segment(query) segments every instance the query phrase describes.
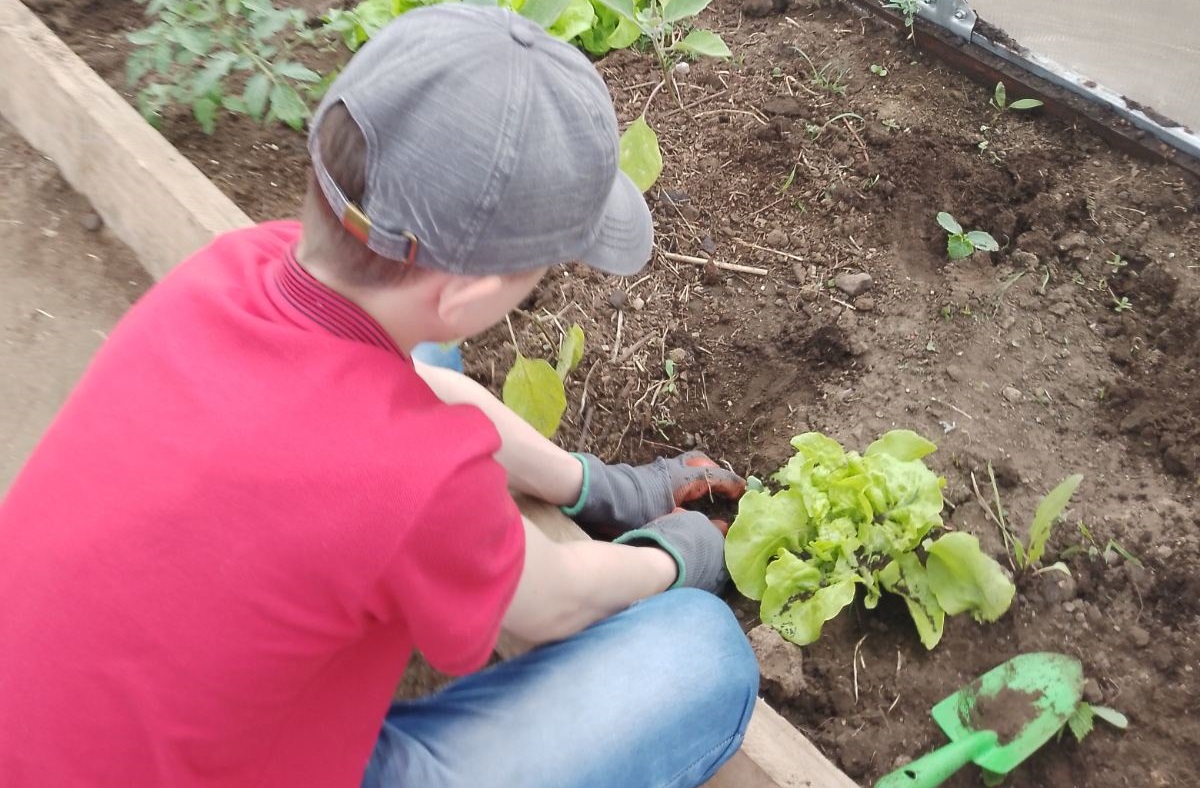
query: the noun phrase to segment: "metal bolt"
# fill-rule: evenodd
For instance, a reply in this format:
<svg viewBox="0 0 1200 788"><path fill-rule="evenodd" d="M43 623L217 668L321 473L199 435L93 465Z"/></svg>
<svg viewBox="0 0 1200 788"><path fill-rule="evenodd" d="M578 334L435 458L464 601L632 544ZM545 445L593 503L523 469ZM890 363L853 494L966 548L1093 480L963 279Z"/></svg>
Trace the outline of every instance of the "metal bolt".
<svg viewBox="0 0 1200 788"><path fill-rule="evenodd" d="M967 16L965 12L961 10L957 10L954 14L955 18L960 20Z"/></svg>

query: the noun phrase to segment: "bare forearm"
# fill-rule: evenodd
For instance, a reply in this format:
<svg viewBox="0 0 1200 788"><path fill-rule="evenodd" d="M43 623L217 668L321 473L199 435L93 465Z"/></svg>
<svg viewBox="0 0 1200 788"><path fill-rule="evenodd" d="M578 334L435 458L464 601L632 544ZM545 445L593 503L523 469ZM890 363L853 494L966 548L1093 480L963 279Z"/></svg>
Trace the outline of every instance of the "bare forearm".
<svg viewBox="0 0 1200 788"><path fill-rule="evenodd" d="M494 424L503 442L496 458L508 472L510 487L516 491L558 505L571 505L578 499L582 482L582 467L578 460L543 436L490 393L487 389L459 373L416 362L417 371L439 398L450 404L470 404L479 408Z"/></svg>
<svg viewBox="0 0 1200 788"><path fill-rule="evenodd" d="M504 622L505 629L526 641L537 644L564 638L624 609L635 602L666 590L675 582L678 571L674 560L664 551L651 547L635 547L587 540L553 543L534 525L525 520L526 544L525 565L521 580Z"/></svg>

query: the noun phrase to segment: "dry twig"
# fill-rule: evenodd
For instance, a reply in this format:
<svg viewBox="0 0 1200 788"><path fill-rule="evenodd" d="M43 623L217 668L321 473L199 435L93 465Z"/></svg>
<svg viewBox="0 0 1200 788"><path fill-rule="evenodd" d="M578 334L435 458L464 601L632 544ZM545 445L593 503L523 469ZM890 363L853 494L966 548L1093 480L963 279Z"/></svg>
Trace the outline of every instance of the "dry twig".
<svg viewBox="0 0 1200 788"><path fill-rule="evenodd" d="M719 269L741 273L762 276L768 276L770 272L766 269L730 263L726 263L709 259L678 254L659 250L660 255L669 260L705 266L710 264Z"/></svg>

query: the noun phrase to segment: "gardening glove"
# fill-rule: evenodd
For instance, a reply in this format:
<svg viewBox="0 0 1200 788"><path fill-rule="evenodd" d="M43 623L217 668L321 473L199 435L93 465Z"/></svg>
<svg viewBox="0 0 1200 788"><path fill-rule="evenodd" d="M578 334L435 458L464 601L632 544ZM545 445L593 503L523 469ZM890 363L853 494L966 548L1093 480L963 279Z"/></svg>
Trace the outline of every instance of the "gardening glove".
<svg viewBox="0 0 1200 788"><path fill-rule="evenodd" d="M661 548L674 559L677 566L677 578L671 588L692 587L715 593L719 593L729 579L724 560L724 536L718 525L699 512L678 509L673 512L650 522L643 527L626 532L615 539L614 543Z"/></svg>
<svg viewBox="0 0 1200 788"><path fill-rule="evenodd" d="M692 451L671 459L659 458L648 464L634 467L626 464L607 465L592 454L573 454L583 465L583 481L579 499L572 507L563 507L563 512L595 535L611 537L642 526L685 503L716 494L737 500L745 490L747 482L736 474L719 466L702 452Z"/></svg>

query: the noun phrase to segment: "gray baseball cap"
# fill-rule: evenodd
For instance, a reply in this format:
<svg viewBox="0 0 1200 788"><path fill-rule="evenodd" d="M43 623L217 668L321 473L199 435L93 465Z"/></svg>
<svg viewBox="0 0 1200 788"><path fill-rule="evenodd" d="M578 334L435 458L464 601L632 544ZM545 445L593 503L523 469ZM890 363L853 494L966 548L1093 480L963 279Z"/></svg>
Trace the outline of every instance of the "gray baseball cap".
<svg viewBox="0 0 1200 788"><path fill-rule="evenodd" d="M309 149L316 177L331 208L347 228L381 256L451 273L471 275L504 274L578 260L611 274L630 275L641 269L650 257L653 222L639 189L619 168L619 133L612 102L603 80L581 51L548 35L537 24L506 10L454 3L411 10L380 31L356 54L330 87L310 123ZM350 202L325 169L318 142L325 112L341 101L364 135L367 147L365 189L360 206Z"/></svg>

